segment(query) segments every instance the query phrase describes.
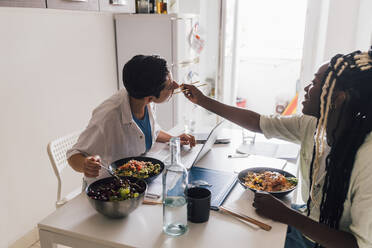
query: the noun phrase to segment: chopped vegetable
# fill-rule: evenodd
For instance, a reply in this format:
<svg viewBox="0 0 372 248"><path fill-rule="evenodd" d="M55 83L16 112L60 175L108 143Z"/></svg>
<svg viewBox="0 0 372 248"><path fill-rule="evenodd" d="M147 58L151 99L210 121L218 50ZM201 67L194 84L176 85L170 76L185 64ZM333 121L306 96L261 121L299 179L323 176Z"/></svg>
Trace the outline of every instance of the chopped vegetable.
<svg viewBox="0 0 372 248"><path fill-rule="evenodd" d="M161 169L161 168L160 164L154 164L150 161L146 162L146 161L131 160L126 163L118 167L115 171L116 174L120 176L132 176L138 178L143 178L141 179L147 178L153 175L159 174Z"/></svg>

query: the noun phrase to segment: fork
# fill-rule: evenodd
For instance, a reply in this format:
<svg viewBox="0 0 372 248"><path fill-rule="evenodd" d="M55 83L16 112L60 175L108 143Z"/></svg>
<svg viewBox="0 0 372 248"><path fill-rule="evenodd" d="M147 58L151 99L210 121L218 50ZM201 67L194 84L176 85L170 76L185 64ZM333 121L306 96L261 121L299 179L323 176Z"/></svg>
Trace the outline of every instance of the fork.
<svg viewBox="0 0 372 248"><path fill-rule="evenodd" d="M99 165L100 167L106 169L104 170L108 171L108 173L112 176L116 178L121 182L122 182L121 178L113 172L111 170L100 163Z"/></svg>

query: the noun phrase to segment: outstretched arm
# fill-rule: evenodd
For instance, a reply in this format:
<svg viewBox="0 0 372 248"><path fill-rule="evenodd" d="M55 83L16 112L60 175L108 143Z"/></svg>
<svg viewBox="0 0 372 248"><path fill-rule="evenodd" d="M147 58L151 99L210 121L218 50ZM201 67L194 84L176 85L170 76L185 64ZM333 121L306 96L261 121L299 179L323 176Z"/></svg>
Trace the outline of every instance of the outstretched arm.
<svg viewBox="0 0 372 248"><path fill-rule="evenodd" d="M184 91L184 95L192 102L199 105L204 108L228 120L233 122L242 127L250 130L256 132L262 133L262 131L259 124L260 120L260 114L249 110L231 106L221 103L217 101L206 96L193 85L182 84L181 86Z"/></svg>

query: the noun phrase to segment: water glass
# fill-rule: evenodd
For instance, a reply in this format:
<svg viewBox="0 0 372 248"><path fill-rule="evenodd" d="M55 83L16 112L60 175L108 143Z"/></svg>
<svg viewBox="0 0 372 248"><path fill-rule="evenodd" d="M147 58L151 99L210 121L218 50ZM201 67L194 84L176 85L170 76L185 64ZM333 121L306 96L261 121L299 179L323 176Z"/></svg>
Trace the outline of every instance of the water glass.
<svg viewBox="0 0 372 248"><path fill-rule="evenodd" d="M250 131L244 128L242 128L242 143L245 144L253 144L255 143L256 133Z"/></svg>
<svg viewBox="0 0 372 248"><path fill-rule="evenodd" d="M188 119L185 115L184 118L184 133L190 134L194 134L196 125L196 121L192 119Z"/></svg>

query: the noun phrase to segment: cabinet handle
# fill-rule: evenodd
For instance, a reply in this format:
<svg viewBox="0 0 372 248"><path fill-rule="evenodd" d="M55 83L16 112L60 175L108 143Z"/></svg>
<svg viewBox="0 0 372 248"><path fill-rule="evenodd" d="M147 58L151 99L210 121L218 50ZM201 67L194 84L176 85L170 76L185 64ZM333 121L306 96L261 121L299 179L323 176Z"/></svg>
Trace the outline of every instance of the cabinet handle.
<svg viewBox="0 0 372 248"><path fill-rule="evenodd" d="M119 6L126 6L128 4L127 1L128 0L110 0L110 4L112 5Z"/></svg>
<svg viewBox="0 0 372 248"><path fill-rule="evenodd" d="M66 0L64 1L75 2L88 2L88 0Z"/></svg>

